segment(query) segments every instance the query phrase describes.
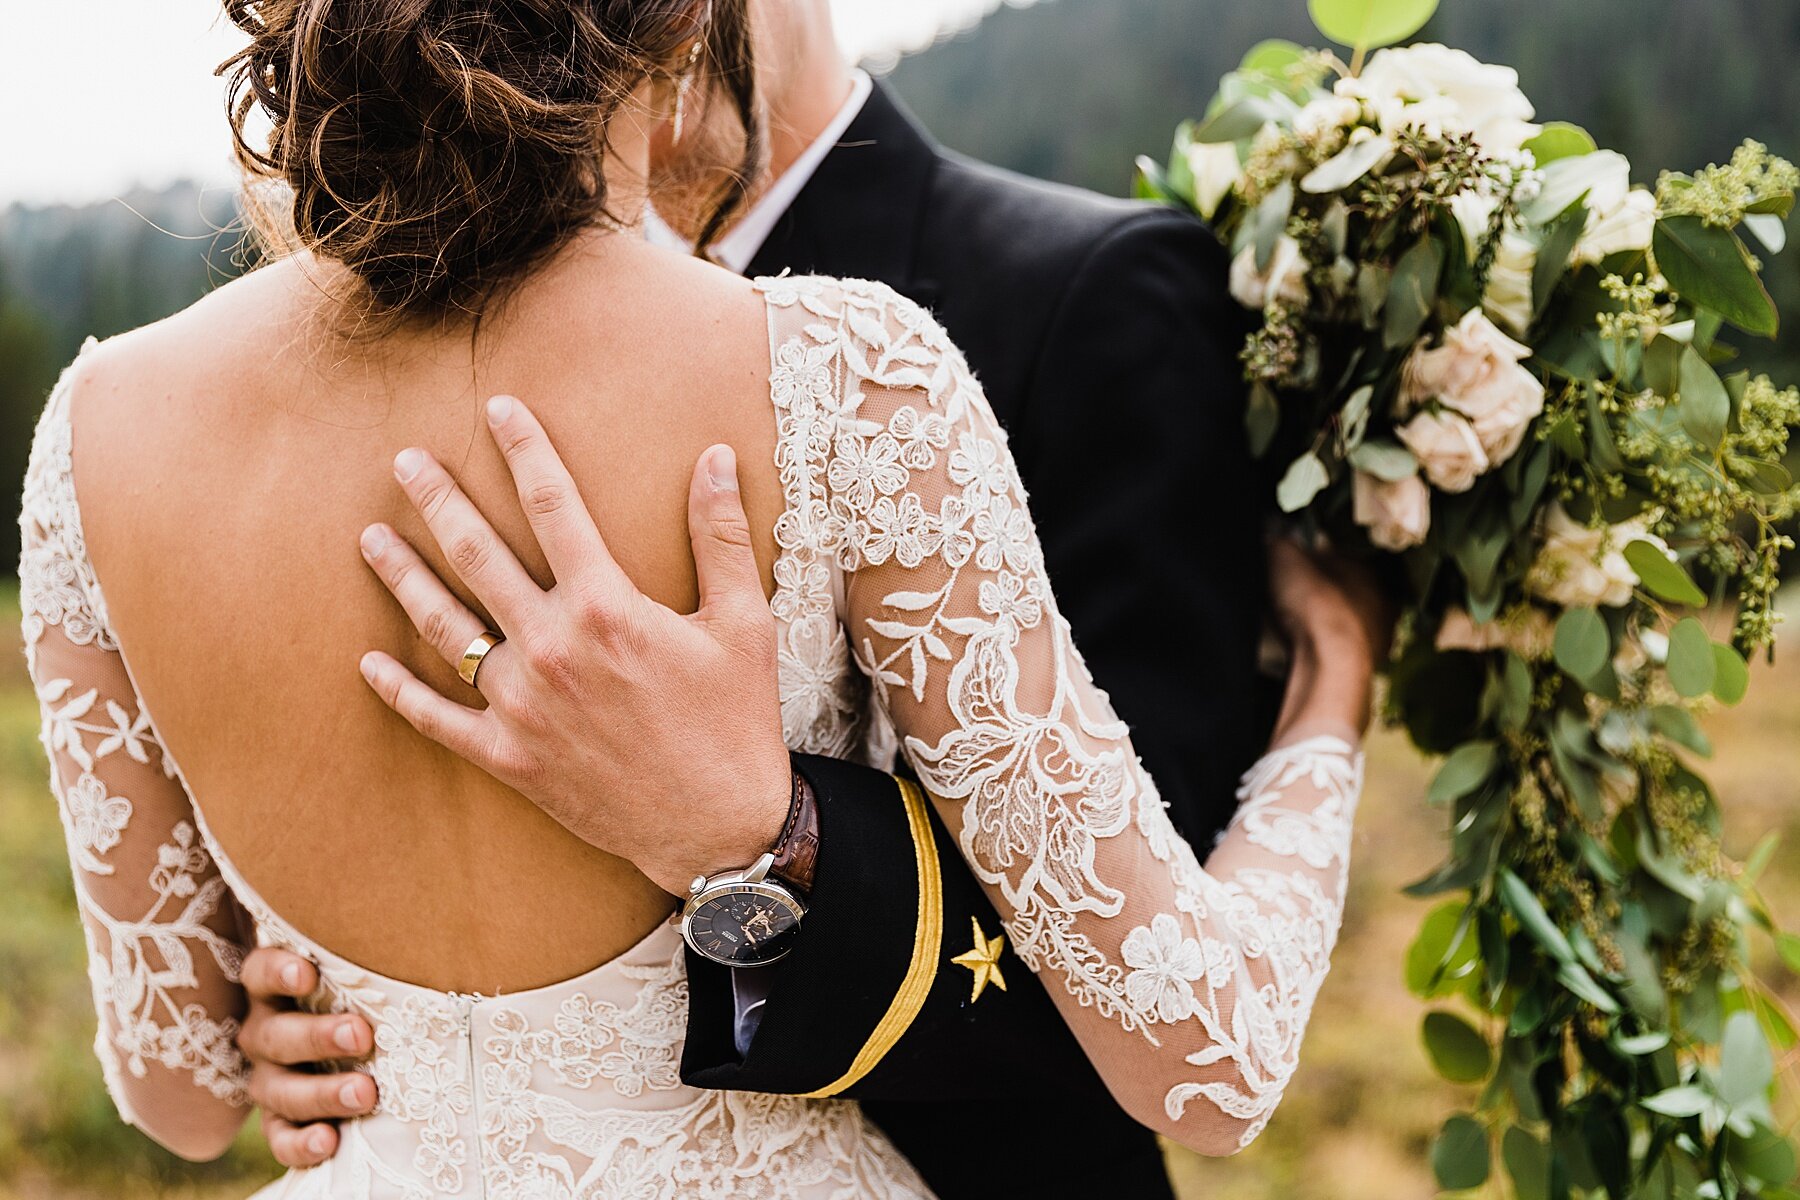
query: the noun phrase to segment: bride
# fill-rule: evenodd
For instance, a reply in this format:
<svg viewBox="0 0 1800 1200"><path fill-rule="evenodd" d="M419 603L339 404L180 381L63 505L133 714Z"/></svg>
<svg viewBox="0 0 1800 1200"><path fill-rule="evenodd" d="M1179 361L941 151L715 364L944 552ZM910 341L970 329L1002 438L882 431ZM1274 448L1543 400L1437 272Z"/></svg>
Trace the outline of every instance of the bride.
<svg viewBox="0 0 1800 1200"><path fill-rule="evenodd" d="M471 0L449 21L418 0L230 0L227 11L250 35L237 130L261 107L276 129L259 169L286 182L295 250L159 324L82 350L42 416L27 478L21 580L25 638L87 936L106 1082L124 1119L191 1159L221 1154L246 1115L237 972L243 938L299 950L320 963L319 1009L362 1013L375 1028L380 1110L346 1126L333 1159L265 1189L278 1197L921 1196L926 1187L852 1102L698 1091L677 1078L686 991L667 881L601 853L395 717L357 673L366 646L413 645L407 668L450 695L467 631L411 628L356 551L370 517L420 548L445 508L473 500L496 518L497 544L464 543L428 565L466 580L483 619L519 641L520 589L595 578L614 564L571 559L569 514L536 484L514 484L500 449L547 430L626 577L678 612L702 600L681 512L691 487L739 489L784 646L783 704L767 699L794 749L887 760L898 743L1102 1076L1136 1118L1203 1152L1230 1152L1262 1129L1291 1073L1341 916L1366 704L1368 604L1292 546L1276 552L1275 597L1299 663L1274 748L1246 778L1243 807L1204 865L1171 828L1121 726L1068 640L1003 434L960 356L927 313L879 285L811 278L746 280L638 238L651 146L692 86L718 89L744 118L744 160L721 177L710 229L729 222L758 145L744 0ZM1360 648L1326 687L1331 645ZM506 547L531 579L495 569Z"/></svg>

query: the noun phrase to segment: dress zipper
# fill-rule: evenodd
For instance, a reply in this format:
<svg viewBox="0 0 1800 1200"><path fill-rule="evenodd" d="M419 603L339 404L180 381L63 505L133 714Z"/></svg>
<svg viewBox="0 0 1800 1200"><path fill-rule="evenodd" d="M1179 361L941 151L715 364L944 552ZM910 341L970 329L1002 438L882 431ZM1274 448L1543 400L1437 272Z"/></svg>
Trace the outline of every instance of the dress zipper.
<svg viewBox="0 0 1800 1200"><path fill-rule="evenodd" d="M479 1185L479 1196L485 1200L488 1194L481 1126L481 1093L480 1070L476 1057L476 1040L473 1022L474 998L457 993L451 993L457 1005L465 1041L465 1050L470 1082L473 1163Z"/></svg>

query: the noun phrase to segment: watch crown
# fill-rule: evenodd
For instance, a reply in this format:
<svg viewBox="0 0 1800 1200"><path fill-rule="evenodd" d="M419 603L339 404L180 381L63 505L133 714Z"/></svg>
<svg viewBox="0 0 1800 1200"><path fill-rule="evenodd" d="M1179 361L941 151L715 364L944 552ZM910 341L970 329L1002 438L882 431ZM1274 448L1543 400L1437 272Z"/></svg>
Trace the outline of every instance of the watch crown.
<svg viewBox="0 0 1800 1200"><path fill-rule="evenodd" d="M703 891L706 885L706 876L697 874L689 884L689 895L697 895Z"/></svg>

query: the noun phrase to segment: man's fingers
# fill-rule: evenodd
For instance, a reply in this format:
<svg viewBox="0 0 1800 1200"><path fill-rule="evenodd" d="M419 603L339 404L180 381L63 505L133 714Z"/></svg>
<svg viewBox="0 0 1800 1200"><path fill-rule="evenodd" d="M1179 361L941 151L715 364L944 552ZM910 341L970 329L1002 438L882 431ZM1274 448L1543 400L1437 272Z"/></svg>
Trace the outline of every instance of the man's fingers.
<svg viewBox="0 0 1800 1200"><path fill-rule="evenodd" d="M252 1099L267 1112L296 1125L362 1116L374 1109L378 1091L372 1079L360 1073L321 1075L263 1065L253 1072L250 1085Z"/></svg>
<svg viewBox="0 0 1800 1200"><path fill-rule="evenodd" d="M320 1014L275 1010L263 1005L254 1005L239 1034L239 1048L259 1065L295 1066L333 1060L363 1058L373 1050L373 1030L364 1018L355 1014Z"/></svg>
<svg viewBox="0 0 1800 1200"><path fill-rule="evenodd" d="M503 627L521 628L541 603L544 594L483 515L442 466L429 453L411 447L395 457L395 475L446 556L452 569Z"/></svg>
<svg viewBox="0 0 1800 1200"><path fill-rule="evenodd" d="M735 454L730 445L716 445L701 456L691 481L689 503L689 528L700 594L700 616L707 617L729 612L740 613L766 609L766 599L738 484Z"/></svg>
<svg viewBox="0 0 1800 1200"><path fill-rule="evenodd" d="M317 969L305 958L281 949L265 947L253 950L244 960L240 973L241 984L253 998L266 1000L284 998L298 999L310 995L318 984Z"/></svg>
<svg viewBox="0 0 1800 1200"><path fill-rule="evenodd" d="M449 700L421 681L406 667L384 652L372 651L362 657L360 668L365 680L381 699L423 736L491 773L492 718L488 713ZM493 669L485 661L481 671Z"/></svg>
<svg viewBox="0 0 1800 1200"><path fill-rule="evenodd" d="M577 486L540 423L523 402L507 395L490 398L486 410L492 436L507 462L523 509L555 578L560 582L574 578L579 572L620 572L580 495Z"/></svg>
<svg viewBox="0 0 1800 1200"><path fill-rule="evenodd" d="M474 639L486 629L484 622L446 587L428 563L390 527L378 523L364 530L360 544L365 559L403 608L421 636L452 666L457 666Z"/></svg>
<svg viewBox="0 0 1800 1200"><path fill-rule="evenodd" d="M329 1124L298 1125L265 1111L262 1115L262 1132L276 1160L284 1167L295 1169L315 1166L327 1160L335 1153L338 1143L338 1131Z"/></svg>

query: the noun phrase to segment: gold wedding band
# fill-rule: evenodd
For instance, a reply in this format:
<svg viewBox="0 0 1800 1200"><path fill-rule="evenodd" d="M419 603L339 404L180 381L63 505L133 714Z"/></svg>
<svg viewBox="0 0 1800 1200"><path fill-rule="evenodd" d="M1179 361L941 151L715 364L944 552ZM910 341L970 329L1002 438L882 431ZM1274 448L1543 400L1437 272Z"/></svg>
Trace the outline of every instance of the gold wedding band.
<svg viewBox="0 0 1800 1200"><path fill-rule="evenodd" d="M504 640L502 636L489 632L483 632L473 640L463 654L458 669L459 676L471 687L476 687L478 674L484 660L490 651Z"/></svg>

